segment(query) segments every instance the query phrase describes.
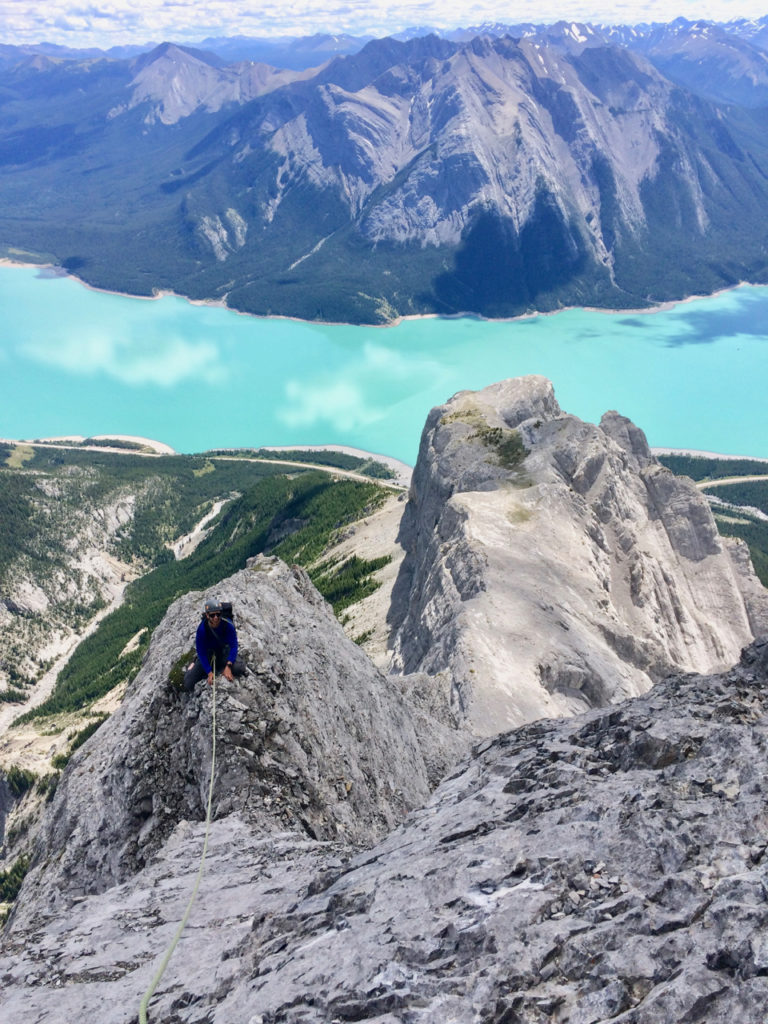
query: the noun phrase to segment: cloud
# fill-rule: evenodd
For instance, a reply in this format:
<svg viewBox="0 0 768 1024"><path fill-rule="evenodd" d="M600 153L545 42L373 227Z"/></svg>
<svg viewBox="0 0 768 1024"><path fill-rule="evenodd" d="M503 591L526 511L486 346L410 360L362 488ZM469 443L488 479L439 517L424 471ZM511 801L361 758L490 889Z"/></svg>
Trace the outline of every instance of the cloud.
<svg viewBox="0 0 768 1024"><path fill-rule="evenodd" d="M26 342L21 348L21 355L46 366L53 366L80 376L106 375L128 385L136 386L153 385L163 388L170 388L188 379L200 379L212 384L220 384L226 375L219 362L217 345L207 342L188 342L180 337L164 336L161 345L156 336L140 337L128 332L120 336L102 331L84 329L68 336L48 337Z"/></svg>
<svg viewBox="0 0 768 1024"><path fill-rule="evenodd" d="M522 0L512 8L500 0L476 0L468 5L454 0L406 0L332 3L327 0L306 0L294 5L268 0L254 11L252 0L159 0L106 0L98 5L49 0L43 5L23 0L0 0L0 26L4 43L63 42L74 45L103 47L163 39L192 42L201 40L207 34L219 36L242 34L244 27L250 35L306 35L322 32L381 35L415 25L429 25L443 29L493 22L552 22L560 19L603 22L667 21L679 15L725 20L742 16L758 17L766 14L763 0L678 0L672 5L661 0L636 0L616 3L601 0Z"/></svg>
<svg viewBox="0 0 768 1024"><path fill-rule="evenodd" d="M82 28L82 24L71 20L71 19L62 15L56 18L53 24L55 28L68 33L75 31Z"/></svg>
<svg viewBox="0 0 768 1024"><path fill-rule="evenodd" d="M381 344L366 343L357 358L351 357L341 370L330 370L321 376L313 375L309 381L292 378L285 383L286 406L276 412L277 418L289 427L313 427L321 423L327 423L338 432L351 432L391 416L393 404L421 391L426 380L433 384L449 377L440 361L410 354L406 356Z"/></svg>
<svg viewBox="0 0 768 1024"><path fill-rule="evenodd" d="M374 421L381 415L367 405L362 388L347 380L306 383L293 380L287 382L284 392L292 405L278 412L278 419L290 427L311 427L324 422L341 432L350 432Z"/></svg>

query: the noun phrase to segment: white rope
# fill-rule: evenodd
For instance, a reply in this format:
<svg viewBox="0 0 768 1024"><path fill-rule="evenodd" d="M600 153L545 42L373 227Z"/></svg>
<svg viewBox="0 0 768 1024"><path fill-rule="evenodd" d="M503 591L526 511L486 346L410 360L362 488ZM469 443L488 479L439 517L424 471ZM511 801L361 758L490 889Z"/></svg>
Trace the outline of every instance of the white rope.
<svg viewBox="0 0 768 1024"><path fill-rule="evenodd" d="M202 880L207 852L211 818L216 751L216 666L214 657L212 666L213 670L212 707L212 753L210 778L207 807L204 842L200 864L195 884L184 914L172 941L160 965L158 970L142 1000L139 1009L139 1024L147 1024L147 1010L148 1004L163 975L187 923Z"/></svg>

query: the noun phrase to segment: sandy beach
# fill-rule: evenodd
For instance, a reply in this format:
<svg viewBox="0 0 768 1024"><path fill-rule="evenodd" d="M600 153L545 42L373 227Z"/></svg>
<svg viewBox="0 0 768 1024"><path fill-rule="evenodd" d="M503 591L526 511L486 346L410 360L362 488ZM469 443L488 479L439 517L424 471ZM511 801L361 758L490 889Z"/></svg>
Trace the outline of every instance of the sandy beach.
<svg viewBox="0 0 768 1024"><path fill-rule="evenodd" d="M133 451L118 447L110 448L106 445L84 445L85 437L81 435L66 435L37 438L33 440L20 439L0 438L0 443L19 445L44 446L49 445L65 445L69 443L74 447L94 451L113 451L121 454L156 455L173 455L178 454L175 449L161 441L133 435L106 434L108 435L91 435L90 439L98 441L121 441L139 445L152 449L152 452Z"/></svg>
<svg viewBox="0 0 768 1024"><path fill-rule="evenodd" d="M768 463L768 458L750 455L727 454L701 450L654 447L650 449L655 456L664 455L676 455L692 457L708 458L724 460L745 460L763 462Z"/></svg>
<svg viewBox="0 0 768 1024"><path fill-rule="evenodd" d="M390 456L369 452L350 446L331 444L313 445L296 444L273 446L265 445L259 446L264 451L334 451L363 459L371 459L382 463L390 468L396 475L396 482L406 487L410 486L413 467L402 461Z"/></svg>

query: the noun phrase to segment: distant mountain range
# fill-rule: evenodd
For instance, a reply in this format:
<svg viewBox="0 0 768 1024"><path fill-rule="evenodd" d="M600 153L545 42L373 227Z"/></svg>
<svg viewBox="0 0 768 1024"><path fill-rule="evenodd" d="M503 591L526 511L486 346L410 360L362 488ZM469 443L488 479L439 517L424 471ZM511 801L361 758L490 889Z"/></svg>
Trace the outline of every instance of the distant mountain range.
<svg viewBox="0 0 768 1024"><path fill-rule="evenodd" d="M197 49L166 43L140 54L63 51L55 47L0 47L0 242L11 256L53 260L94 285L141 294L167 288L197 298L217 298L248 312L347 321L384 322L403 314L474 312L497 317L573 304L631 308L768 277L768 131L768 23L767 19L721 24L685 21L629 27L578 25L481 26L442 37L413 30L402 37L372 40L325 36L299 40L204 39Z"/></svg>
<svg viewBox="0 0 768 1024"><path fill-rule="evenodd" d="M278 36L274 37L208 37L187 45L220 58L225 64L245 60L268 63L278 67L300 70L315 66L334 57L356 53L376 37L370 35L354 36L346 34L319 33L305 37ZM635 25L588 26L592 38L617 41L630 48L651 49L663 38L685 39L691 29L698 33L706 31L725 35L735 47L740 39L762 49L768 48L768 15L759 19L738 18L725 23L708 20L689 21L681 16L670 23L646 23ZM530 23L487 23L451 30L442 30L434 26L413 26L392 36L401 41L432 35L455 42L466 42L478 36L497 38L509 35L514 38L541 37L550 31L549 25ZM158 45L158 41L143 45L117 46L104 50L97 48L74 48L52 43L18 46L0 44L0 63L16 63L26 56L40 54L56 58L92 58L129 59L151 51ZM578 32L585 26L576 26Z"/></svg>

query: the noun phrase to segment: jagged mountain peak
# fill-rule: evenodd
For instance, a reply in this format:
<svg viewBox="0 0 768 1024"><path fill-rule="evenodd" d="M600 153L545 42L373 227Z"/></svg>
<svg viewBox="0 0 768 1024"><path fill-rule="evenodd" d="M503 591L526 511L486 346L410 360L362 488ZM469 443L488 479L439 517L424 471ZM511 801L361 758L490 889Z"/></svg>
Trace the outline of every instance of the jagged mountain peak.
<svg viewBox="0 0 768 1024"><path fill-rule="evenodd" d="M732 665L744 645L768 627L768 598L738 548L720 538L707 501L691 482L675 477L652 456L643 432L619 413L606 413L598 427L561 411L549 381L537 376L502 382L477 392L461 392L430 413L423 433L409 501L401 522L400 539L406 553L393 595L392 613L394 665L402 671L450 672L455 702L474 731L487 735L537 717L567 714L642 693L672 670L711 671Z"/></svg>
<svg viewBox="0 0 768 1024"><path fill-rule="evenodd" d="M563 37L578 43L586 43L592 40L601 40L600 34L591 24L577 21L561 20L546 28L543 33L547 39L555 40L559 37Z"/></svg>
<svg viewBox="0 0 768 1024"><path fill-rule="evenodd" d="M394 67L431 59L446 60L455 54L459 46L433 34L403 41L393 37L371 40L356 54L335 58L318 76L318 81L331 81L354 93L369 84Z"/></svg>
<svg viewBox="0 0 768 1024"><path fill-rule="evenodd" d="M203 64L217 69L225 66L225 62L220 59L217 55L209 51L204 51L170 41L166 41L159 44L150 51L130 62L135 75L157 62L169 61L181 64Z"/></svg>
<svg viewBox="0 0 768 1024"><path fill-rule="evenodd" d="M112 118L136 107L149 104L144 120L148 124L174 124L200 111L213 113L229 105L241 105L261 94L302 76L301 72L280 71L268 65L250 62L226 64L215 55L170 43L164 43L133 63L133 77L128 87L132 92L130 100L111 110L108 116Z"/></svg>

